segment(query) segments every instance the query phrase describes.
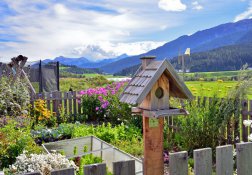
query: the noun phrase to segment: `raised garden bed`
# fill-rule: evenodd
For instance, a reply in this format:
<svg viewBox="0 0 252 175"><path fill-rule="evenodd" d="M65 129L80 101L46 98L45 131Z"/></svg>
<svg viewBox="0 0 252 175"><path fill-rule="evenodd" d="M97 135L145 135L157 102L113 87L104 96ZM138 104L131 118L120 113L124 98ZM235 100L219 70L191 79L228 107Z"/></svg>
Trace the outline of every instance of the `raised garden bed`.
<svg viewBox="0 0 252 175"><path fill-rule="evenodd" d="M88 137L83 137L71 139L48 143L46 143L42 145L46 152L50 153L54 151L60 152L64 152L67 158L81 157L81 156L89 154L93 154L95 156L100 156L104 163L106 163L109 170L110 171L114 170L113 169L113 162L119 161L134 160L135 160L135 167L136 175L142 175L143 173L143 164L141 160L117 148L98 138L94 136L86 136ZM84 146L88 148L87 152L83 153L83 150ZM74 154L73 150L76 149L77 154Z"/></svg>

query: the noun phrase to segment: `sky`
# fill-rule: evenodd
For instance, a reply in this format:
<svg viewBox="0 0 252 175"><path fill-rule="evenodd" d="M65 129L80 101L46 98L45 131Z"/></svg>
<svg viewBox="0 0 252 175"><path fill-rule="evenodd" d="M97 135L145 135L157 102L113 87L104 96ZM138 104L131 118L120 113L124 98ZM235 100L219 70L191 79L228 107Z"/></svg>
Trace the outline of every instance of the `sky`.
<svg viewBox="0 0 252 175"><path fill-rule="evenodd" d="M58 56L63 56L75 58L80 57L85 57L91 60L95 61L107 58L113 58L125 53L129 55L134 55L146 52L174 39L182 35L191 35L197 31L209 28L223 23L234 22L252 17L252 0L0 0L0 61L9 61L9 59L20 54L27 56L31 62L32 61L41 59L54 58Z"/></svg>

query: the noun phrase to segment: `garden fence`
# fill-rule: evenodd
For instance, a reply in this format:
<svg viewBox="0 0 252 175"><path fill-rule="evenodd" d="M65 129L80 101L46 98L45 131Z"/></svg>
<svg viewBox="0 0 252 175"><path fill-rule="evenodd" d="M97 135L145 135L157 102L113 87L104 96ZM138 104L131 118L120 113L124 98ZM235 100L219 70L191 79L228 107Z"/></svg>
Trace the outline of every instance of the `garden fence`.
<svg viewBox="0 0 252 175"><path fill-rule="evenodd" d="M59 109L63 110L64 114L66 114L77 119L75 117L83 113L83 109L80 102L80 98L78 96L79 92L75 91L66 92L54 91L56 92L44 93L39 93L31 97L31 103L34 108L34 101L38 99L44 99L47 107L50 111L55 113L59 118L60 113ZM242 100L237 107L240 112L237 114L233 114L240 119L233 124L234 120L229 121L226 128L225 127L226 138L221 138L222 144L232 144L237 143L241 141L248 142L248 136L252 131L251 127L245 127L242 122L244 120L252 119L252 100ZM171 116L166 118L169 129L169 133L171 134L179 131L179 127L176 123L176 116ZM203 97L203 101L209 101L209 104L212 100L212 97ZM200 101L201 97L198 97L198 101Z"/></svg>
<svg viewBox="0 0 252 175"><path fill-rule="evenodd" d="M212 148L206 148L194 150L193 154L194 164L193 170L195 175L212 175L213 171L217 175L234 175L234 166L236 170L238 175L252 175L252 168L251 164L252 160L252 142L248 142L244 143L236 143L236 154L234 154L233 145L218 146L216 149L216 159L213 167ZM188 164L188 152L184 151L180 152L170 153L169 164L169 175L187 175L189 171ZM114 162L113 165L113 175L135 175L135 164L133 159L128 161ZM106 175L106 164L95 164L91 165L84 166L84 175ZM74 175L74 169L71 169L56 170L51 173L53 175ZM31 175L39 175L39 173L28 174ZM236 163L236 166L233 164Z"/></svg>
<svg viewBox="0 0 252 175"><path fill-rule="evenodd" d="M129 161L125 161L113 162L113 175L135 175L135 161L133 160L127 160ZM84 175L106 175L106 164L104 163L100 163L102 164L96 164L88 165L84 166ZM51 175L75 175L75 171L74 168L66 168L68 169L55 170L51 171ZM42 175L38 172L33 172L35 173L29 173L23 175Z"/></svg>
<svg viewBox="0 0 252 175"><path fill-rule="evenodd" d="M252 168L251 164L252 158L252 145L251 141L246 143L240 143L236 144L236 154L234 154L233 146L231 145L220 146L216 147L216 161L213 161L212 156L212 149L208 148L198 149L193 151L194 166L193 169L195 175L212 175L213 171L217 175L234 175L234 162L236 163L237 173L239 175L252 175ZM176 175L180 174L183 175L187 175L189 170L188 169L188 153L185 151L181 151L183 152L170 153L170 157L169 162L170 160L170 175ZM213 168L213 162L215 162L215 171ZM235 159L233 155L235 155Z"/></svg>
<svg viewBox="0 0 252 175"><path fill-rule="evenodd" d="M224 132L225 138L220 138L219 141L221 145L238 143L241 141L246 142L248 141L248 137L252 132L252 128L244 126L243 123L244 120L252 120L252 100L241 100L237 105L237 109L238 113L231 116L231 120L227 122L227 126L225 128L222 132ZM171 116L167 118L166 118L169 130L168 139L170 138L173 133L179 132L180 129L176 119L178 117L176 116ZM197 97L197 100L199 104L202 99L202 103L203 105L207 103L207 100L210 104L211 103L213 99L212 97ZM234 120L234 118L238 119L239 120ZM201 107L203 106L199 106L197 107Z"/></svg>

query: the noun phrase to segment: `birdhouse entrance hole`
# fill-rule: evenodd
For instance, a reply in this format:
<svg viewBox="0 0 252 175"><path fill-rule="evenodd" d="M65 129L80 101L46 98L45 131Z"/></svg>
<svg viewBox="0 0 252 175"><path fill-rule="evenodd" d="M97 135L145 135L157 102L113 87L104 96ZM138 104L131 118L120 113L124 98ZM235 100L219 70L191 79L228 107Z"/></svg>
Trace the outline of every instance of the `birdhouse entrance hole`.
<svg viewBox="0 0 252 175"><path fill-rule="evenodd" d="M164 91L162 87L158 87L155 92L155 96L159 99L161 99L164 95Z"/></svg>

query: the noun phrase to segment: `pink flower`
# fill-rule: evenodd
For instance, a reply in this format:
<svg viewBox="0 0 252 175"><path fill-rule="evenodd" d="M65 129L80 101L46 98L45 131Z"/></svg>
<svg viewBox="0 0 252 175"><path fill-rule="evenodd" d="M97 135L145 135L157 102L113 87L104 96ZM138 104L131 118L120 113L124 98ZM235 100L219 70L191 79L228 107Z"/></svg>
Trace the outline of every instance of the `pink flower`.
<svg viewBox="0 0 252 175"><path fill-rule="evenodd" d="M80 95L84 95L86 92L83 90L82 89L79 93Z"/></svg>
<svg viewBox="0 0 252 175"><path fill-rule="evenodd" d="M103 100L102 96L98 96L98 100L102 102Z"/></svg>
<svg viewBox="0 0 252 175"><path fill-rule="evenodd" d="M96 107L95 110L98 111L99 109L99 107Z"/></svg>

